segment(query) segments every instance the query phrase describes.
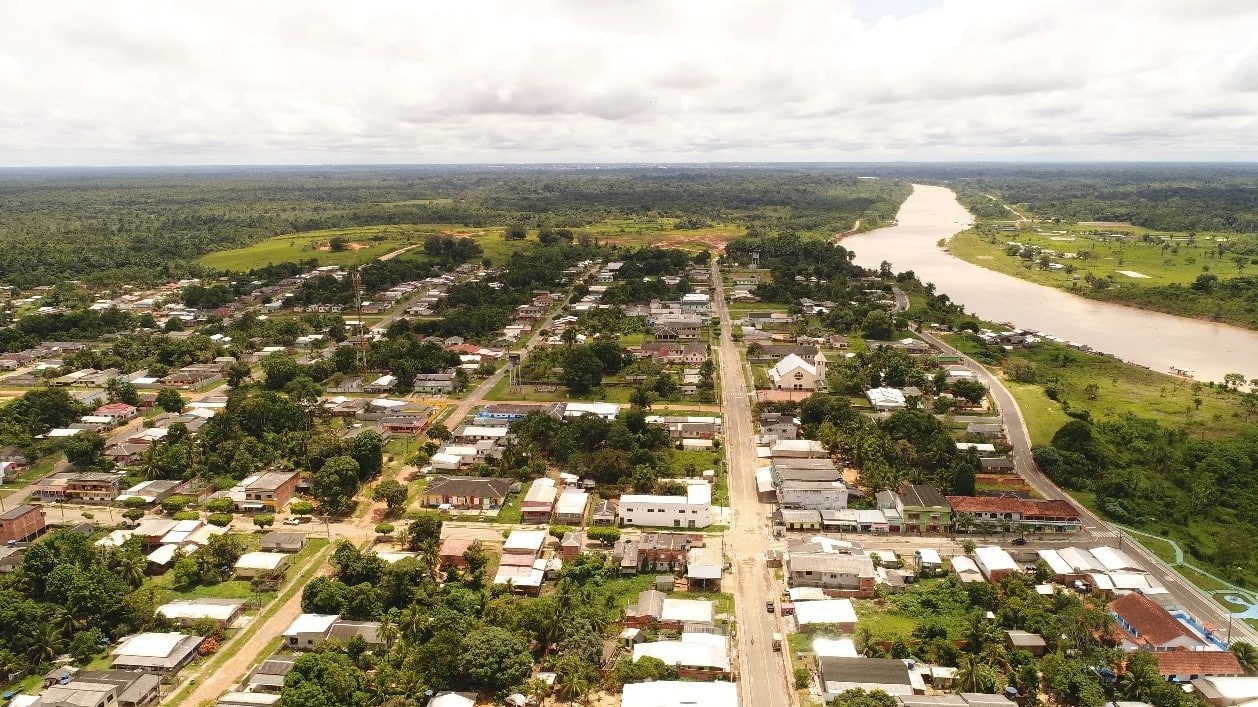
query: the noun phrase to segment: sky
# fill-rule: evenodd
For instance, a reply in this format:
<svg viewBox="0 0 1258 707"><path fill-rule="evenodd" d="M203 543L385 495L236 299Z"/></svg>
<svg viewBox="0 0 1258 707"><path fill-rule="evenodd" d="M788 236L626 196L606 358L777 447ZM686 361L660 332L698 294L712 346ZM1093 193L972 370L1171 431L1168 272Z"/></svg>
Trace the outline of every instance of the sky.
<svg viewBox="0 0 1258 707"><path fill-rule="evenodd" d="M0 5L0 166L238 164L1039 160L1258 160L1258 3L1251 0L461 0L455 2L282 0L250 1L4 0Z"/></svg>

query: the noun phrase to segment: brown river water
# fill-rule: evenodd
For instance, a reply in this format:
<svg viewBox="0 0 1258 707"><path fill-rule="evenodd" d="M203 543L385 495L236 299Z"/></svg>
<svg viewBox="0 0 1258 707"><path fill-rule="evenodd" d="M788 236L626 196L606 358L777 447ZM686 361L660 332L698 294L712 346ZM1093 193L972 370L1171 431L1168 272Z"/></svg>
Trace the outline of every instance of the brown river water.
<svg viewBox="0 0 1258 707"><path fill-rule="evenodd" d="M983 268L947 254L936 243L971 226L973 218L948 188L915 184L913 194L903 203L894 226L844 238L841 244L855 252L855 263L877 269L883 260L891 262L895 272L911 270L924 282L934 282L937 290L982 318L1042 332L1167 374L1173 368L1190 371L1195 379L1221 381L1225 373L1242 372L1247 379L1258 378L1258 332L1230 326L1095 301Z"/></svg>

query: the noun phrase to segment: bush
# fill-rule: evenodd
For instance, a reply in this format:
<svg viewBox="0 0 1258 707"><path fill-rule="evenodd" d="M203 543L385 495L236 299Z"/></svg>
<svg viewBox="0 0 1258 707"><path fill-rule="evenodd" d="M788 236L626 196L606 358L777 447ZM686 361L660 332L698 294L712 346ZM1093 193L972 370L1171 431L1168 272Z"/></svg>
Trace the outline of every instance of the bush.
<svg viewBox="0 0 1258 707"><path fill-rule="evenodd" d="M562 539L562 537L573 529L569 526L563 525L551 525L549 528L549 534L557 539Z"/></svg>
<svg viewBox="0 0 1258 707"><path fill-rule="evenodd" d="M173 514L184 510L193 501L189 497L180 495L172 495L161 502L161 507L164 512Z"/></svg>
<svg viewBox="0 0 1258 707"><path fill-rule="evenodd" d="M216 513L208 515L207 522L218 527L224 527L229 526L233 519L233 515L229 513Z"/></svg>
<svg viewBox="0 0 1258 707"><path fill-rule="evenodd" d="M621 538L621 532L618 528L612 527L594 527L587 530L586 534L589 539L608 545L613 544Z"/></svg>
<svg viewBox="0 0 1258 707"><path fill-rule="evenodd" d="M806 667L799 667L794 669L794 681L796 689L806 689L809 687L811 675L809 669Z"/></svg>
<svg viewBox="0 0 1258 707"><path fill-rule="evenodd" d="M172 520L180 521L189 520L200 520L200 514L196 511L179 511L171 515Z"/></svg>
<svg viewBox="0 0 1258 707"><path fill-rule="evenodd" d="M379 535L383 535L385 536L393 534L395 530L395 526L390 523L381 523L375 526L375 532Z"/></svg>
<svg viewBox="0 0 1258 707"><path fill-rule="evenodd" d="M231 513L234 509L234 503L231 498L215 498L207 503L206 507L210 512L219 513Z"/></svg>
<svg viewBox="0 0 1258 707"><path fill-rule="evenodd" d="M138 521L145 516L145 511L141 509L134 508L126 510L122 514L123 518L134 522Z"/></svg>

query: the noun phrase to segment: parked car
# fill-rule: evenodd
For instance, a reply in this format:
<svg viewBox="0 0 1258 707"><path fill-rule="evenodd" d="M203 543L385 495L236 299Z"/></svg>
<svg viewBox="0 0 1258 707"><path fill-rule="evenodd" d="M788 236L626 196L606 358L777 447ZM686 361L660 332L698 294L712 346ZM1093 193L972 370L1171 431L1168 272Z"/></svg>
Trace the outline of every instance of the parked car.
<svg viewBox="0 0 1258 707"><path fill-rule="evenodd" d="M1020 537L1013 539L1012 544L1015 546L1025 546L1028 542L1027 538L1023 537Z"/></svg>
<svg viewBox="0 0 1258 707"><path fill-rule="evenodd" d="M771 614L775 612L775 606L773 600L767 600L766 603L766 611Z"/></svg>

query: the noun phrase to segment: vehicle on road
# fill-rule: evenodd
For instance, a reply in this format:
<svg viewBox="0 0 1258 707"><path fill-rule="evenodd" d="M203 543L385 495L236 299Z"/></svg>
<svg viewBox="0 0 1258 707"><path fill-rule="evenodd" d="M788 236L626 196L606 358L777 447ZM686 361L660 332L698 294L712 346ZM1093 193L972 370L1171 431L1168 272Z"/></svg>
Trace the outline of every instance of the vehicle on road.
<svg viewBox="0 0 1258 707"><path fill-rule="evenodd" d="M773 650L776 651L780 651L782 646L782 635L776 632L772 634Z"/></svg>
<svg viewBox="0 0 1258 707"><path fill-rule="evenodd" d="M773 600L767 600L765 606L766 612L771 614L775 613L775 606Z"/></svg>
<svg viewBox="0 0 1258 707"><path fill-rule="evenodd" d="M1027 538L1023 537L1020 537L1013 539L1012 544L1016 546L1025 546L1028 542Z"/></svg>

